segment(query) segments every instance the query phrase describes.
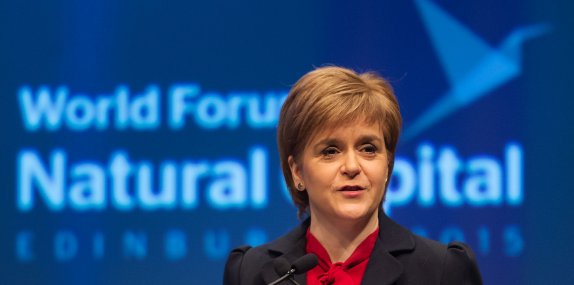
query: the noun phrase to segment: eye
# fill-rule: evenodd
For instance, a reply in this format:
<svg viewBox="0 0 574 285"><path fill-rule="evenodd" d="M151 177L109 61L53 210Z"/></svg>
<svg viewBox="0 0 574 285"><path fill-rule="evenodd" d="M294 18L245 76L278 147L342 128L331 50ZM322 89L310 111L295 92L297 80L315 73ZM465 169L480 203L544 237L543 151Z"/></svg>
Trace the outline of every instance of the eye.
<svg viewBox="0 0 574 285"><path fill-rule="evenodd" d="M365 144L367 145L363 145L360 150L368 154L375 154L377 151L378 150L377 147L371 144Z"/></svg>
<svg viewBox="0 0 574 285"><path fill-rule="evenodd" d="M337 148L330 146L332 147L328 147L322 150L321 153L322 155L328 158L332 157L338 153L339 152Z"/></svg>

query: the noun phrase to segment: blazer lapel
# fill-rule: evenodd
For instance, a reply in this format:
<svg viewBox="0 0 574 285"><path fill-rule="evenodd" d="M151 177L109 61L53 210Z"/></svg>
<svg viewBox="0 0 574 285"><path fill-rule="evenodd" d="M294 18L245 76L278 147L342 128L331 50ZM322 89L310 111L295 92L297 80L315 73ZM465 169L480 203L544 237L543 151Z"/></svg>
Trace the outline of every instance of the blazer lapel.
<svg viewBox="0 0 574 285"><path fill-rule="evenodd" d="M402 274L404 269L401 263L394 256L400 252L408 252L414 250L415 246L414 238L410 232L393 221L389 218L380 209L379 218L379 238L375 245L365 272L363 277L362 284L393 284Z"/></svg>
<svg viewBox="0 0 574 285"><path fill-rule="evenodd" d="M362 280L362 284L393 284L394 281L398 279L403 272L403 267L401 263L393 257L390 253L383 249L380 245L380 241L378 241L370 257L369 262L366 269Z"/></svg>
<svg viewBox="0 0 574 285"><path fill-rule="evenodd" d="M303 234L302 238L298 240L297 244L291 248L288 252L286 252L284 256L289 262L291 264L297 260L299 258L306 254L306 241ZM304 273L302 274L295 274L294 277L295 281L302 285L306 284L306 274Z"/></svg>
<svg viewBox="0 0 574 285"><path fill-rule="evenodd" d="M309 225L309 218L306 221L289 233L273 242L269 245L268 250L272 256L281 257L286 259L291 264L306 253L305 247L306 247L305 233ZM262 269L262 278L267 285L282 276L276 273L273 264L275 258L265 263ZM306 284L306 274L295 274L294 278L299 284L304 285ZM287 280L280 284L293 284Z"/></svg>

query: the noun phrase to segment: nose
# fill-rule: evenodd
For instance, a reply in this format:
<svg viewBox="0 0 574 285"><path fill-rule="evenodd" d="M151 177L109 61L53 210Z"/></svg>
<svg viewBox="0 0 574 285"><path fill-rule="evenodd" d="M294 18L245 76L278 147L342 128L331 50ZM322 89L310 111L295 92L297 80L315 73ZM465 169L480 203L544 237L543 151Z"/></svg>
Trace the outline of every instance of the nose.
<svg viewBox="0 0 574 285"><path fill-rule="evenodd" d="M350 178L353 178L358 175L361 171L360 163L359 163L357 155L353 152L349 152L346 154L341 168L342 174Z"/></svg>

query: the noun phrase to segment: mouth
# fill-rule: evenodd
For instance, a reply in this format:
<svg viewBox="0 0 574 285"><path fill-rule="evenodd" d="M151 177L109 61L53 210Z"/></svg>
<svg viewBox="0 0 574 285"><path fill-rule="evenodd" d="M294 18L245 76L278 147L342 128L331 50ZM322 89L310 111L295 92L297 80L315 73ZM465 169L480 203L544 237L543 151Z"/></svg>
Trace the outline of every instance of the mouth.
<svg viewBox="0 0 574 285"><path fill-rule="evenodd" d="M366 188L361 186L355 185L348 185L340 188L339 191L350 192L355 192L359 191L366 190Z"/></svg>

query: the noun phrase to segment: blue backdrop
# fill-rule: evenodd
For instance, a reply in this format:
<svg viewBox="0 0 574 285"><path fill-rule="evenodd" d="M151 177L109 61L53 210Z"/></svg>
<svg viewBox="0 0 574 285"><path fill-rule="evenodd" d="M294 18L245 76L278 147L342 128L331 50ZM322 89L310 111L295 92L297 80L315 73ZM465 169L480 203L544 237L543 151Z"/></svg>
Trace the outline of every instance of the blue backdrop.
<svg viewBox="0 0 574 285"><path fill-rule="evenodd" d="M567 1L492 1L413 0L405 1L247 1L5 1L0 4L0 75L2 143L0 206L0 284L220 284L228 250L243 244L257 245L276 238L298 223L296 213L283 184L275 142L275 131L279 109L292 83L314 67L332 63L362 71L374 70L391 80L401 105L404 126L385 209L390 216L419 234L445 242L455 239L465 241L475 250L486 284L574 283L574 272L570 270L574 184L571 180L574 157L570 140L574 138L571 87L573 71L572 5Z"/></svg>

